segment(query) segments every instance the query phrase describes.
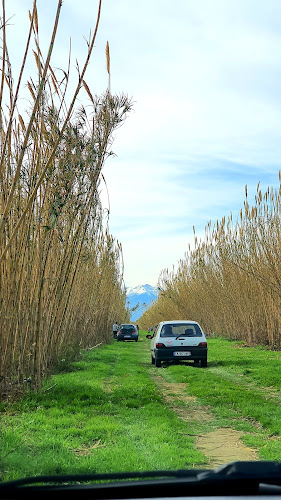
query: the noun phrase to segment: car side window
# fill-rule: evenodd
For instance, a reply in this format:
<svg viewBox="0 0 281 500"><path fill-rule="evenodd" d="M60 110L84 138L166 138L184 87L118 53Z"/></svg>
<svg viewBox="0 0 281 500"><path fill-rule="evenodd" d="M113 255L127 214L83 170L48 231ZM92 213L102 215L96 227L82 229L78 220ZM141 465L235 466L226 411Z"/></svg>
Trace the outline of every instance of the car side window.
<svg viewBox="0 0 281 500"><path fill-rule="evenodd" d="M154 331L153 337L154 337L158 334L159 330L159 326L158 324L156 328L155 329L155 333Z"/></svg>

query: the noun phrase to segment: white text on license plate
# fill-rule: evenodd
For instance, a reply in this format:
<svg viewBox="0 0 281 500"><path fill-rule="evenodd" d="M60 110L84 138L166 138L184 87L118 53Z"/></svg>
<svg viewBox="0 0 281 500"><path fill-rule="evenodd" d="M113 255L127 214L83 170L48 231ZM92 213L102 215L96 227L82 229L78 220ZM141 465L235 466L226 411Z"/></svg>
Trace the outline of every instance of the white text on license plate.
<svg viewBox="0 0 281 500"><path fill-rule="evenodd" d="M190 356L191 354L191 352L189 351L177 351L172 354L175 356Z"/></svg>

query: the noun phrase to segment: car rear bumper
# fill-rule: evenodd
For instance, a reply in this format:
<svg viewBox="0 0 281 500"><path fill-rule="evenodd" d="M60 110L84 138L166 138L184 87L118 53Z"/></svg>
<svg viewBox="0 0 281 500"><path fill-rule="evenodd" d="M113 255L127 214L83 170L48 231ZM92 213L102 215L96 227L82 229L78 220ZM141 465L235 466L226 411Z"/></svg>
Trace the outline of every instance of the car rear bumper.
<svg viewBox="0 0 281 500"><path fill-rule="evenodd" d="M138 339L138 335L136 334L128 336L118 334L117 337L118 340L136 340Z"/></svg>
<svg viewBox="0 0 281 500"><path fill-rule="evenodd" d="M202 360L207 359L207 348L203 347L184 347L179 347L154 349L154 358L160 361L171 360L175 361L176 360ZM188 352L191 354L186 356L180 355L174 355L174 352Z"/></svg>

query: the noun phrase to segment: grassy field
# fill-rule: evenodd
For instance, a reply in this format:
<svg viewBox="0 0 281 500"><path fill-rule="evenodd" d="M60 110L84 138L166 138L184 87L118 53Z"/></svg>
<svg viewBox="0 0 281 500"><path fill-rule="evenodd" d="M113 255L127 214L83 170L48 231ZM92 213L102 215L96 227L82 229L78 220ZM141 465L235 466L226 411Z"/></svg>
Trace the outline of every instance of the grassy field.
<svg viewBox="0 0 281 500"><path fill-rule="evenodd" d="M192 364L164 365L160 370L150 365L149 344L143 333L139 342L121 343L117 342L82 353L81 360L66 366L63 371L46 381L40 394L29 394L18 403L2 403L1 427L1 479L17 478L31 475L160 469L208 467L208 458L196 445L196 436L220 428L232 428L241 432L243 444L256 448L259 459L281 460L281 418L280 371L281 353L259 348L248 348L241 343L209 338L209 364L207 369L195 368ZM165 398L162 385L170 383L169 387L179 387L190 400L187 404L175 394L178 410L184 405L190 413L190 419L182 419ZM206 413L213 418L203 418L203 408Z"/></svg>

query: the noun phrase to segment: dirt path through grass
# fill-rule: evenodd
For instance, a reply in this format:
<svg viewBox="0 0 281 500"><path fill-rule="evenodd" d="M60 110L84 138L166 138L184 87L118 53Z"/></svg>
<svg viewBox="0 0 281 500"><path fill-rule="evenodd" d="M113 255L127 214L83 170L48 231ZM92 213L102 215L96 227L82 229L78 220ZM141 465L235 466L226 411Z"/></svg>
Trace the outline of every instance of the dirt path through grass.
<svg viewBox="0 0 281 500"><path fill-rule="evenodd" d="M243 348L243 342L232 342L220 338L208 339L209 349L209 360L207 369L196 368L192 363L184 363L180 362L176 365L164 364L158 371L154 368L150 369L151 376L161 377L167 384L178 384L178 391L184 391L184 397L180 397L174 390L174 403L167 397L166 402L174 407L179 416L186 412L183 407L187 405L188 409L186 420L195 429L194 433L198 436L195 444L197 449L203 451L204 455L209 458L209 467L222 463L223 457L227 460L239 457L243 460L247 459L256 460L281 460L281 357L280 352L274 352L262 347ZM200 423L200 418L191 416L203 414ZM167 385L164 393L170 393L167 389ZM225 449L225 454L220 453Z"/></svg>
<svg viewBox="0 0 281 500"><path fill-rule="evenodd" d="M208 467L213 468L221 464L238 460L252 461L258 459L257 450L247 447L241 440L242 432L229 428L218 428L209 432L197 435L195 443L198 450L203 452L208 461ZM210 411L209 407L198 404L197 397L188 395L186 391L187 384L183 383L178 383L168 382L160 375L156 375L151 378L161 391L163 398L166 403L183 421L214 422L214 416Z"/></svg>
<svg viewBox="0 0 281 500"><path fill-rule="evenodd" d="M257 450L245 446L241 439L243 432L235 430L231 428L220 428L205 434L199 435L196 440L197 449L203 452L205 456L209 458L209 467L214 468L224 463L228 463L234 461L253 461L258 460Z"/></svg>

